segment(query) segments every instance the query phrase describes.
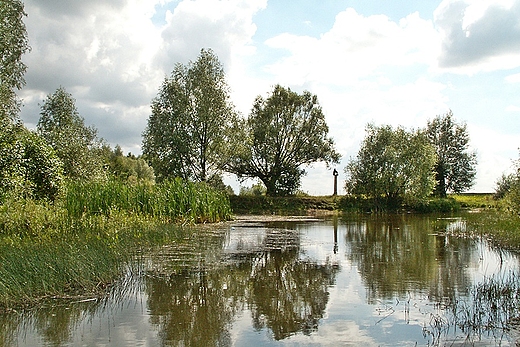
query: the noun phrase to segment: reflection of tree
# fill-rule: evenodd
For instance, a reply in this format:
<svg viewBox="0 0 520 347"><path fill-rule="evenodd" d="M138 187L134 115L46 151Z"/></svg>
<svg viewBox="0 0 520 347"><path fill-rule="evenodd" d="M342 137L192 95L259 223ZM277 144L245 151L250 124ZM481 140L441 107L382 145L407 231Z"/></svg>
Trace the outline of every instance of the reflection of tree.
<svg viewBox="0 0 520 347"><path fill-rule="evenodd" d="M33 310L29 310L23 316L16 312L0 314L0 346L16 346L17 335L24 329L34 329L39 335L45 346L63 346L69 344L72 338L72 332L85 318L98 312L103 302L102 300L89 300L79 303L70 303L65 300L58 300L52 304L44 305Z"/></svg>
<svg viewBox="0 0 520 347"><path fill-rule="evenodd" d="M298 332L309 333L316 330L328 302L328 287L334 283L338 267L328 263L321 264L308 260L300 260L300 233L287 228L277 228L267 227L256 242L237 243L237 249L223 251L227 234L213 228L201 229L194 233L187 232L180 235L178 240L153 252L153 256L140 257L140 265L146 268L145 275L127 288L122 284L120 294L116 288L109 299L82 303L61 307L57 306L34 311L30 317L0 316L0 346L4 341L8 345L16 341L16 331L23 323L35 331L49 347L70 344L72 332L84 322L106 312L116 312L123 303L127 290L146 291L151 324L157 329L162 346L210 346L231 344L230 328L236 315L247 306L251 309L254 326L258 329L266 328L271 330L275 339L282 339Z"/></svg>
<svg viewBox="0 0 520 347"><path fill-rule="evenodd" d="M151 277L147 278L146 291L149 295L148 306L151 313L151 322L159 327L159 335L165 345L204 346L229 345L228 329L236 313L243 305L243 297L248 275L251 271L246 267L242 266L225 269L212 269L174 274L171 278Z"/></svg>
<svg viewBox="0 0 520 347"><path fill-rule="evenodd" d="M318 321L323 315L328 299L328 287L334 283L334 279L337 269L329 264L319 265L315 263L298 261L297 252L293 251L282 252L274 251L265 254L256 262L252 279L252 289L251 298L254 325L257 330L267 326L271 329L276 340L285 338L299 331L307 334L318 329Z"/></svg>
<svg viewBox="0 0 520 347"><path fill-rule="evenodd" d="M396 294L402 295L412 290L428 290L430 296L440 298L453 298L457 289L468 287L470 282L465 270L465 266L470 260L474 244L471 240L448 236L446 232L448 225L428 217L406 216L396 215L394 216L374 217L347 222L346 242L349 247L349 256L353 262L357 263L359 270L367 285L369 301L381 298L391 298Z"/></svg>

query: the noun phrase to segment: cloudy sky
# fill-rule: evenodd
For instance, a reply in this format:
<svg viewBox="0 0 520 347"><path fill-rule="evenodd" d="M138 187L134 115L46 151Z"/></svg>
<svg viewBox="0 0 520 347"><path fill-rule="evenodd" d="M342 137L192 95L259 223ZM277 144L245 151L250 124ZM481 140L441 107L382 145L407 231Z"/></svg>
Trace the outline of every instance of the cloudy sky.
<svg viewBox="0 0 520 347"><path fill-rule="evenodd" d="M62 86L75 97L80 114L112 145L120 144L125 152L140 153L141 136L150 113L150 101L156 96L162 81L179 61L184 64L196 60L202 48L212 48L224 66L234 103L243 116L248 114L255 96L267 94L276 83L298 91L308 90L318 96L337 147L343 158L338 170L344 180L343 169L350 158L356 156L367 123L401 125L407 128L424 127L429 120L451 109L457 121L467 124L472 148L478 155L477 180L472 192L491 192L499 175L512 169L512 160L517 159L520 145L520 0L429 0L419 1L395 0L25 0L26 23L32 50L23 58L27 65L26 86L20 93L24 103L22 118L28 127L34 128L39 118L39 106L46 96ZM332 193L332 173L323 165L317 164L309 168L302 189L313 195Z"/></svg>

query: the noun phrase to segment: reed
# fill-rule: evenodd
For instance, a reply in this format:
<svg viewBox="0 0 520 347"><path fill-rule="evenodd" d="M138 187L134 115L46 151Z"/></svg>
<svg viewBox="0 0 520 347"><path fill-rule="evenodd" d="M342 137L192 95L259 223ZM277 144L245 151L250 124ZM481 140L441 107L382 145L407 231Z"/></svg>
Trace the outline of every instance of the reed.
<svg viewBox="0 0 520 347"><path fill-rule="evenodd" d="M145 248L170 242L180 237L181 227L176 223L213 222L230 218L231 212L227 196L204 185L175 180L159 185L128 185L118 181L69 183L64 195L53 204L28 200L11 200L0 206L0 309L33 303L43 298L57 296L97 295L121 275L135 253Z"/></svg>
<svg viewBox="0 0 520 347"><path fill-rule="evenodd" d="M468 230L472 233L485 236L494 246L504 249L516 251L520 251L520 215L514 214L499 210L490 210L479 213L474 213L466 215Z"/></svg>
<svg viewBox="0 0 520 347"><path fill-rule="evenodd" d="M168 218L173 221L192 222L216 222L229 219L231 215L231 209L227 195L210 187L203 183L197 183L187 182L180 179L176 179L156 185L144 184L132 185L116 180L105 182L72 182L68 184L64 200L64 205L70 216L78 218L84 215L102 214L107 215L115 211L122 211L139 214L143 214L161 218Z"/></svg>

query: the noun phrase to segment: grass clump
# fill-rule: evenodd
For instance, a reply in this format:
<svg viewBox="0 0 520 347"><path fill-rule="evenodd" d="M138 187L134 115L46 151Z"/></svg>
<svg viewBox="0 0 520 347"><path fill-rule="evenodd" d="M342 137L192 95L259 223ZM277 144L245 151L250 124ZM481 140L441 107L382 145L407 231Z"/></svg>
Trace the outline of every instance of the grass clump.
<svg viewBox="0 0 520 347"><path fill-rule="evenodd" d="M113 211L124 211L132 213L170 219L171 221L212 222L229 219L232 213L227 195L223 192L211 188L203 183L195 183L176 179L156 185L144 184L130 185L115 179L108 182L91 182L69 183L64 199L64 205L69 214L76 218L86 215L99 214L107 215Z"/></svg>
<svg viewBox="0 0 520 347"><path fill-rule="evenodd" d="M130 185L115 181L108 182L70 183L65 194L53 203L23 199L11 199L0 205L0 309L33 304L41 299L50 297L98 295L125 270L136 251L177 239L181 229L178 223L214 222L230 218L231 210L227 196L202 184L188 183L176 180L159 185Z"/></svg>
<svg viewBox="0 0 520 347"><path fill-rule="evenodd" d="M496 246L505 249L516 251L520 251L520 215L500 210L491 210L486 212L470 214L467 217L468 229L477 234L485 236Z"/></svg>

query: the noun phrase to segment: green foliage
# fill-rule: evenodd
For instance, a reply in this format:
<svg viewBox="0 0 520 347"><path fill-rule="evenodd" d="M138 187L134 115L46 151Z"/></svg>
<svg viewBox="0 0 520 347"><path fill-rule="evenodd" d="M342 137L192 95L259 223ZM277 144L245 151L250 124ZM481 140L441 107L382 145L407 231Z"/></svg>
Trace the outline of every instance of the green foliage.
<svg viewBox="0 0 520 347"><path fill-rule="evenodd" d="M508 249L516 251L520 251L520 235L519 231L520 219L520 214L516 213L511 213L500 210L489 210L484 213L473 213L467 215L467 228L478 234L483 235L495 245L503 249Z"/></svg>
<svg viewBox="0 0 520 347"><path fill-rule="evenodd" d="M476 153L469 152L469 136L466 128L466 124L457 124L454 120L453 114L450 110L448 113L442 116L438 116L433 120L428 122L426 132L430 141L435 148L437 154L436 173L436 178L437 184L435 190L435 194L441 197L446 197L448 192L455 193L460 193L469 189L473 185L476 172Z"/></svg>
<svg viewBox="0 0 520 347"><path fill-rule="evenodd" d="M266 190L265 186L261 183L256 183L258 184L255 184L250 187L241 187L240 190L239 195L242 196L261 196L266 195Z"/></svg>
<svg viewBox="0 0 520 347"><path fill-rule="evenodd" d="M460 194L452 194L448 196L454 199L464 208L494 208L498 207L496 200L493 198L492 194L486 193L464 193Z"/></svg>
<svg viewBox="0 0 520 347"><path fill-rule="evenodd" d="M179 179L172 181L166 181L159 185L132 185L116 180L103 183L91 181L69 182L65 194L53 203L13 198L0 206L0 309L34 301L39 298L51 296L97 295L108 284L121 275L134 253L143 248L175 240L179 233L179 227L168 225L172 221L185 223L196 222L213 222L230 218L231 211L227 194L210 188L204 183L190 183Z"/></svg>
<svg viewBox="0 0 520 347"><path fill-rule="evenodd" d="M372 199L376 209L389 209L399 208L406 199L420 199L430 195L435 184L433 168L436 159L434 150L423 133L415 131L407 131L402 128L393 129L389 126L377 127L373 125L367 125L366 135L356 159L351 159L345 170L347 176L346 189L349 194Z"/></svg>
<svg viewBox="0 0 520 347"><path fill-rule="evenodd" d="M514 162L515 172L508 175L504 174L501 179L497 182L497 187L494 196L497 199L501 199L500 204L506 209L515 214L520 215L520 159L518 159Z"/></svg>
<svg viewBox="0 0 520 347"><path fill-rule="evenodd" d="M107 161L108 173L113 177L132 184L143 182L148 183L155 183L155 177L153 169L148 165L144 159L135 157L129 153L128 156L124 156L120 146L117 144L113 152L109 147L103 150L107 152L105 155Z"/></svg>
<svg viewBox="0 0 520 347"><path fill-rule="evenodd" d="M313 196L294 196L276 197L261 195L235 195L229 197L232 209L235 213L246 214L260 214L299 215L306 215L310 210L331 211L341 208L340 203L340 199L336 197L326 196L321 197Z"/></svg>
<svg viewBox="0 0 520 347"><path fill-rule="evenodd" d="M195 222L214 222L230 218L231 212L228 198L226 193L210 188L206 183L191 183L178 178L170 181L164 181L157 185L145 184L128 185L118 180L110 180L106 182L89 181L85 182L69 182L64 199L64 206L70 216L77 218L84 216L101 214L107 216L115 212L124 212L141 215L147 215L170 221Z"/></svg>
<svg viewBox="0 0 520 347"><path fill-rule="evenodd" d="M239 123L235 127L234 134L239 140L232 160L228 166L228 170L240 177L248 177L260 179L266 187L266 194L272 196L294 194L300 185L301 178L306 172L301 166L308 165L322 160L328 165L339 161L340 155L335 151L333 140L328 137L328 127L323 113L316 96L306 91L300 95L277 84L267 99L257 96L252 111L247 120Z"/></svg>
<svg viewBox="0 0 520 347"><path fill-rule="evenodd" d="M102 152L102 140L97 138L97 130L93 127L87 127L84 123L84 119L80 116L76 107L74 98L64 88L60 87L52 94L48 95L41 108L40 118L37 127L37 131L56 152L58 156L63 162L64 173L66 177L73 179L94 179L104 176Z"/></svg>
<svg viewBox="0 0 520 347"><path fill-rule="evenodd" d="M0 203L8 196L17 197L27 197L35 199L45 199L54 200L60 191L62 184L62 166L61 162L51 147L47 145L43 139L20 124L17 124L0 129Z"/></svg>
<svg viewBox="0 0 520 347"><path fill-rule="evenodd" d="M20 89L25 85L24 75L27 67L21 60L23 54L29 50L27 34L26 28L22 18L26 15L23 2L19 0L10 0L8 1L0 1L0 102L0 126L3 127L17 118L20 106L15 90Z"/></svg>
<svg viewBox="0 0 520 347"><path fill-rule="evenodd" d="M152 114L149 118L147 126L143 134L143 153L154 169L159 181L170 178L179 177L189 180L198 181L204 181L215 174L219 174L227 158L233 142L229 130L236 117L233 107L229 99L229 92L223 68L218 59L211 50L202 50L197 61L187 65L177 64L169 77L165 79L157 97L152 102Z"/></svg>
<svg viewBox="0 0 520 347"><path fill-rule="evenodd" d="M503 199L511 190L513 186L514 187L516 179L516 175L514 174L504 174L497 180L495 190L493 196L495 200Z"/></svg>
<svg viewBox="0 0 520 347"><path fill-rule="evenodd" d="M27 200L10 200L8 204L0 205L0 270L0 309L33 303L39 299L52 296L81 296L103 294L106 285L118 278L130 260L133 252L152 243L166 241L175 237L178 231L177 227L159 228L159 221L132 214L113 212L110 216L100 215L92 215L81 218L70 218L66 210L57 203L52 204Z"/></svg>
<svg viewBox="0 0 520 347"><path fill-rule="evenodd" d="M418 213L430 213L439 212L444 213L449 212L460 211L461 205L456 199L449 197L451 198L438 198L418 199L408 200L406 208Z"/></svg>

